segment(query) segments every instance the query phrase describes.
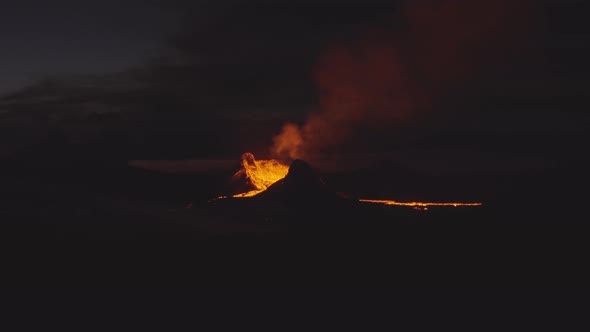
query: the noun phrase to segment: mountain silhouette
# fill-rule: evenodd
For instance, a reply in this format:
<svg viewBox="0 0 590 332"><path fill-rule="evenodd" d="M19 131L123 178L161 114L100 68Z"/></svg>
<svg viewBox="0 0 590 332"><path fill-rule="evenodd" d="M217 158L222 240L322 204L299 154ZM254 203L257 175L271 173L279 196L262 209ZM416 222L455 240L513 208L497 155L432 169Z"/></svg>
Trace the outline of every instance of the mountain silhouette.
<svg viewBox="0 0 590 332"><path fill-rule="evenodd" d="M307 162L297 159L292 162L289 168L287 175L282 179L273 184L265 191L252 198L263 201L279 202L292 207L316 206L318 207L345 204L349 201L330 187L316 172Z"/></svg>

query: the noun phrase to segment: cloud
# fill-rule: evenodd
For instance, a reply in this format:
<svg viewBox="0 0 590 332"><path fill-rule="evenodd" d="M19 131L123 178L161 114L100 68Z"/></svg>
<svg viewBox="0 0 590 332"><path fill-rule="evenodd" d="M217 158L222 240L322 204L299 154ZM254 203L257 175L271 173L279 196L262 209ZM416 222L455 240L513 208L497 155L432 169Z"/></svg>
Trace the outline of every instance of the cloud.
<svg viewBox="0 0 590 332"><path fill-rule="evenodd" d="M447 1L412 1L396 2L398 10L383 16L398 22L389 26L377 20L361 27L357 34L333 40L324 44L314 70L314 80L319 96L318 111L310 115L303 125L287 124L282 133L275 137L272 150L277 157L283 159L303 158L312 159L338 145L348 144L357 137L355 132L364 128L386 130L426 109L432 109L439 100L471 83L484 71L501 67L507 60L513 48L526 42L531 4L524 0L516 4L510 0L490 1L451 0ZM295 137L290 149L286 148Z"/></svg>

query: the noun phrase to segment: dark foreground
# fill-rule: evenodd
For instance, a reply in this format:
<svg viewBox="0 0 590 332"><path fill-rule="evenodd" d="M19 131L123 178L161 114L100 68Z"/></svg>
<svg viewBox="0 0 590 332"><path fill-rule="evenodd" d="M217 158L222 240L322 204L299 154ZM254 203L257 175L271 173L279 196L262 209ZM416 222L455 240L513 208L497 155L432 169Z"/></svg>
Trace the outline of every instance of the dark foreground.
<svg viewBox="0 0 590 332"><path fill-rule="evenodd" d="M167 175L123 167L87 167L44 169L4 163L0 208L4 285L10 287L177 287L246 286L449 287L585 287L590 279L586 267L589 230L583 197L577 198L571 194L574 179L582 181L577 171L536 174L528 177L479 179L495 184L487 195L474 192L473 196L486 204L478 208L432 208L427 211L367 204L327 205L317 202L313 204L262 204L244 200L225 200L208 203L208 199L217 193L227 174ZM468 181L448 187L449 201L470 185ZM416 182L399 181L398 188L408 188ZM432 190L431 197L445 199ZM356 187L360 193L367 188Z"/></svg>

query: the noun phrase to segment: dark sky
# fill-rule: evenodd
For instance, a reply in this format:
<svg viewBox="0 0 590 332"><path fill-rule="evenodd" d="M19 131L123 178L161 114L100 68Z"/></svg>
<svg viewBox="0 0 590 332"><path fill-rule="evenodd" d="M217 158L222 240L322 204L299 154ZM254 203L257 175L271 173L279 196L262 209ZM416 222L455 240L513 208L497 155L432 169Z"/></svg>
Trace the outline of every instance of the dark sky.
<svg viewBox="0 0 590 332"><path fill-rule="evenodd" d="M19 93L0 102L3 155L33 144L43 144L57 132L71 142L121 146L123 158L170 158L230 155L246 150L267 152L284 123L294 123L305 148L297 153L310 157L328 151L364 152L392 151L423 163L454 153L484 163L495 159L526 158L533 160L555 159L580 147L580 137L588 127L588 60L590 56L584 1L573 0L421 1L404 0L340 1L183 1L43 1L23 0L4 5L0 15L0 94ZM465 155L469 151L486 155ZM70 76L83 74L82 80Z"/></svg>
<svg viewBox="0 0 590 332"><path fill-rule="evenodd" d="M29 0L15 1L4 1L0 13L0 38L2 51L0 55L0 94L11 92L42 77L60 75L114 72L139 64L157 56L169 35L178 27L179 17L178 13L159 6L155 2L137 0L133 1L78 1L70 0L42 1Z"/></svg>
<svg viewBox="0 0 590 332"><path fill-rule="evenodd" d="M287 1L182 1L134 0L116 1L112 0L94 1L57 0L50 3L36 0L7 1L0 13L0 39L2 43L0 89L0 94L20 88L25 84L46 76L91 73L102 73L121 70L131 66L137 66L152 58L157 57L167 49L167 40L177 32L187 16L201 40L192 39L190 47L204 53L215 53L218 62L228 61L227 55L247 61L254 57L260 62L276 54L268 48L287 45L283 50L292 54L292 63L297 63L296 58L315 56L316 43L324 43L332 39L353 37L372 25L403 25L402 19L396 16L403 2L394 0L368 1L303 1L299 0ZM251 43L248 55L240 50L232 38L241 38L240 43ZM577 43L571 40L561 40L557 43ZM219 41L228 39L224 42L211 43L212 39Z"/></svg>

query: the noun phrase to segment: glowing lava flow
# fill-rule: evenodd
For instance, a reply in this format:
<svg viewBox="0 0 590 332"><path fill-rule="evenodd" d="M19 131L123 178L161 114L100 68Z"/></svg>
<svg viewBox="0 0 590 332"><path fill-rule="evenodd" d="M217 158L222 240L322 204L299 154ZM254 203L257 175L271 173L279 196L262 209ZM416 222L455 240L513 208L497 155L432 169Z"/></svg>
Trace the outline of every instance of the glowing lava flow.
<svg viewBox="0 0 590 332"><path fill-rule="evenodd" d="M383 200L363 199L359 199L360 202L372 203L379 204L400 206L417 207L426 208L432 206L450 206L454 207L475 206L482 206L482 203L476 202L471 203L455 202L400 202L392 200Z"/></svg>
<svg viewBox="0 0 590 332"><path fill-rule="evenodd" d="M252 153L243 153L241 162L242 168L233 175L234 179L244 177L249 180L256 189L243 193L233 195L234 198L244 198L254 196L264 191L271 185L285 177L288 173L289 167L273 159L267 160L256 160ZM428 207L473 207L482 206L482 203L476 202L467 203L463 202L400 202L392 200L359 199L358 202L411 207L421 210L428 210ZM225 196L218 199L226 198Z"/></svg>
<svg viewBox="0 0 590 332"><path fill-rule="evenodd" d="M242 168L234 176L234 178L238 178L244 175L256 189L243 193L233 195L233 197L240 198L254 196L267 189L271 185L283 178L287 175L289 167L284 165L273 159L267 160L256 160L251 153L243 153L241 162Z"/></svg>

